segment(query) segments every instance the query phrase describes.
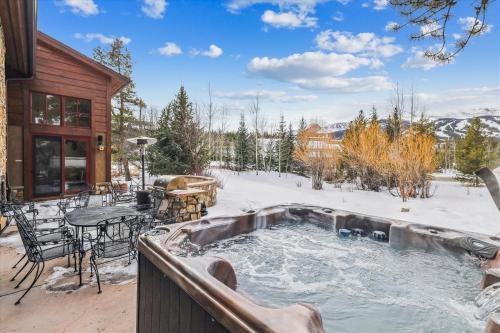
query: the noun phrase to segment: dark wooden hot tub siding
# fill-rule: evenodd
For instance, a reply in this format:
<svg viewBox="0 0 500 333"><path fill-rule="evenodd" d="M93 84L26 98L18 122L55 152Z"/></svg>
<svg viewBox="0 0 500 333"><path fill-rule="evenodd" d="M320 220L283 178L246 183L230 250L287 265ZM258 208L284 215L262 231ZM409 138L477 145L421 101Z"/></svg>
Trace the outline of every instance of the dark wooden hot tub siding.
<svg viewBox="0 0 500 333"><path fill-rule="evenodd" d="M186 293L167 277L143 255L139 254L138 308L137 319L137 332L142 333L156 332L175 333L229 333L229 331L219 323Z"/></svg>

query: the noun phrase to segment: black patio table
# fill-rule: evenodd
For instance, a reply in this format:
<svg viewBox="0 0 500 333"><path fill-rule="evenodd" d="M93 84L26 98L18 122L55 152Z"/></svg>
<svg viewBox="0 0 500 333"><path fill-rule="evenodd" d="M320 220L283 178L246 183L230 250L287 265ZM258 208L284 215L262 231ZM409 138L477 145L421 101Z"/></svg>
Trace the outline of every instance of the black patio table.
<svg viewBox="0 0 500 333"><path fill-rule="evenodd" d="M92 207L76 209L64 215L64 217L67 223L75 228L76 234L76 239L80 239L79 268L79 285L82 286L82 266L83 256L85 255L84 242L84 238L83 236L85 228L96 228L99 223L105 220L109 220L111 224L122 223L120 217L134 216L143 215L134 208L118 206L106 206L104 207ZM81 229L81 240L80 237L80 227Z"/></svg>

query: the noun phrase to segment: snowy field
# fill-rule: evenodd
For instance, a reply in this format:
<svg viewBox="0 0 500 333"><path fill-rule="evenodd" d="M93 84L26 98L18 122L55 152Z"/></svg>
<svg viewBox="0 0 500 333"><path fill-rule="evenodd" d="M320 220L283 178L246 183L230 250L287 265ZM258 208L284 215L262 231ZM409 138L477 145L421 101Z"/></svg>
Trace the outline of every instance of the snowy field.
<svg viewBox="0 0 500 333"><path fill-rule="evenodd" d="M404 203L400 199L386 192L374 192L357 190L353 185L345 185L340 189L326 183L322 191L312 190L309 179L291 174L282 174L280 178L277 173L247 172L238 174L227 170L214 169L209 170L223 182L223 189L219 189L217 205L208 209L209 217L237 215L251 209L255 210L272 205L291 203L300 203L347 210L381 217L385 217L449 228L495 235L500 235L500 215L486 188L468 188L452 180L452 176L444 174L436 175L440 180L433 183L433 197L429 199L412 199ZM101 281L107 284L125 284L135 277L136 263L127 266L119 262L111 262L100 267ZM75 282L67 283L74 275L72 269L56 266L46 280L44 288L49 292L67 292L67 286ZM0 237L0 246L15 247L18 253L25 252L18 233ZM57 212L56 201L42 202L36 204L42 216L55 216ZM101 202L93 197L89 205L98 206ZM156 177L152 177L146 181L151 185ZM401 212L402 208L407 208L410 212ZM90 285L95 285L95 279L91 279Z"/></svg>
<svg viewBox="0 0 500 333"><path fill-rule="evenodd" d="M374 192L357 190L352 185L344 185L342 190L326 183L323 190L319 191L311 189L310 179L291 174L282 174L280 179L277 173L271 173L259 172L259 176L253 172L237 173L226 170L211 169L213 173L223 181L224 188L219 190L217 205L208 209L209 217L224 215L235 215L249 209L257 209L272 205L288 203L299 203L316 205L378 216L391 218L449 228L495 235L500 234L500 214L486 188L467 188L461 184L448 179L433 182L433 197L429 199L411 199L406 203L386 192ZM402 212L401 208L409 208L409 212ZM302 186L298 187L299 182Z"/></svg>

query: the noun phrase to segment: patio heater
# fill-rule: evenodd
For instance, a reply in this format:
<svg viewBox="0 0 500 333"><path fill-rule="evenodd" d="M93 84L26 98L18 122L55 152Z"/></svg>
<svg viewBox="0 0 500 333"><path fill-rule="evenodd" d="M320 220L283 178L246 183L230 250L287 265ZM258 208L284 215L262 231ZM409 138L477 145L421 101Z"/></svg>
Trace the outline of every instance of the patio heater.
<svg viewBox="0 0 500 333"><path fill-rule="evenodd" d="M142 184L142 190L145 190L145 151L146 147L153 144L157 142L157 139L149 137L142 136L140 137L130 138L126 140L137 145L138 145L140 151L141 159Z"/></svg>

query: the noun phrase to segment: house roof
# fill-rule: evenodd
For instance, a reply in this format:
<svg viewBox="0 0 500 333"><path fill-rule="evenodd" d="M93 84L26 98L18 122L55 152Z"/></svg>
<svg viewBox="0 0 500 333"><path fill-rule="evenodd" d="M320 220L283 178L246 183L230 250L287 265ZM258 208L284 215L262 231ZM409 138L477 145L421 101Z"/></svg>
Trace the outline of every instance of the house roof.
<svg viewBox="0 0 500 333"><path fill-rule="evenodd" d="M38 43L42 43L63 53L71 57L81 63L108 77L111 81L111 93L112 95L116 93L130 82L130 78L127 77L103 65L81 53L57 40L47 35L42 32L38 31Z"/></svg>
<svg viewBox="0 0 500 333"><path fill-rule="evenodd" d="M36 36L37 10L37 2L34 0L2 0L0 3L0 21L3 31L6 49L5 66L7 78L29 78L33 75L35 66Z"/></svg>

